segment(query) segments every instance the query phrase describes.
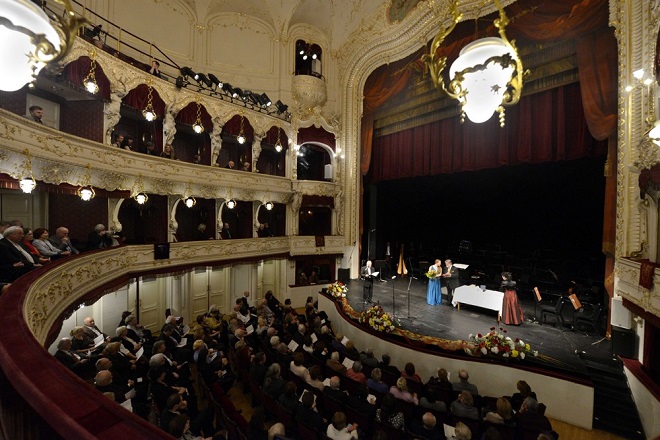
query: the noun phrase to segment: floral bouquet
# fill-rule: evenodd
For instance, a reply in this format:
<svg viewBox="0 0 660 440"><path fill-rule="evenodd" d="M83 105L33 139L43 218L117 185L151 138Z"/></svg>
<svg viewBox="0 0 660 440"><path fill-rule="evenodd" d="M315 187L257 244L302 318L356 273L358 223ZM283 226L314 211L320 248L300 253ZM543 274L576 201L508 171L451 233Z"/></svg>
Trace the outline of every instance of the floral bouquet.
<svg viewBox="0 0 660 440"><path fill-rule="evenodd" d="M379 305L375 305L361 312L359 318L359 322L368 324L374 330L388 333L392 331L396 328L396 321L388 314L384 312L383 308Z"/></svg>
<svg viewBox="0 0 660 440"><path fill-rule="evenodd" d="M334 299L338 299L345 298L348 291L348 290L345 284L341 283L340 281L336 281L328 286L327 290L329 294L331 294Z"/></svg>
<svg viewBox="0 0 660 440"><path fill-rule="evenodd" d="M425 275L431 280L435 279L438 272L437 270L429 270Z"/></svg>
<svg viewBox="0 0 660 440"><path fill-rule="evenodd" d="M477 356L480 355L493 355L508 358L507 357L524 359L527 355L538 356L538 351L533 351L529 344L518 338L513 339L506 335L507 331L501 327L499 333L494 327L490 327L490 332L484 335L480 333L476 335L470 334L469 339L473 342L474 346L470 349L465 349L469 354Z"/></svg>

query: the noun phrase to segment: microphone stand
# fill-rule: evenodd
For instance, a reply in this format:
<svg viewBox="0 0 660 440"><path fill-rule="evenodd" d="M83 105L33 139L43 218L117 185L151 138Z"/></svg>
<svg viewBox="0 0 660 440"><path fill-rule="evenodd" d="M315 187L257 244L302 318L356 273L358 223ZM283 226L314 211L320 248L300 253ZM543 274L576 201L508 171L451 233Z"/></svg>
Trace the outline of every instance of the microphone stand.
<svg viewBox="0 0 660 440"><path fill-rule="evenodd" d="M410 314L410 291L411 283L413 279L418 279L413 276L412 275L409 279L409 282L407 290L407 307L408 311L407 315L407 319L412 320L415 318L413 317L411 317Z"/></svg>
<svg viewBox="0 0 660 440"><path fill-rule="evenodd" d="M396 278L396 275L395 275L391 277L392 281L392 317L394 318L396 317L395 312L395 290L394 286Z"/></svg>

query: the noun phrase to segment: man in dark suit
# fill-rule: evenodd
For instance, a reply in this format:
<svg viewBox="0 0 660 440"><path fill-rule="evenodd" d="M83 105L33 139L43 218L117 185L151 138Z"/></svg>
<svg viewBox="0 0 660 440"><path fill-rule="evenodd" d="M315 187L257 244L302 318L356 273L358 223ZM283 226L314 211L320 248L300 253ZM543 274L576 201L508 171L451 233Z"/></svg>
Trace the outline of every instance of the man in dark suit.
<svg viewBox="0 0 660 440"><path fill-rule="evenodd" d="M551 431L552 427L548 418L543 415L538 413L538 402L534 399L529 397L524 400L519 412L514 417L516 424L516 438L523 438L525 432L532 431L538 434L539 433L545 431Z"/></svg>
<svg viewBox="0 0 660 440"><path fill-rule="evenodd" d="M64 251L68 251L72 254L79 254L79 250L78 250L71 244L69 236L69 232L68 228L64 227L58 227L54 235L49 236L48 241L60 250Z"/></svg>
<svg viewBox="0 0 660 440"><path fill-rule="evenodd" d="M314 393L306 389L301 399L301 404L296 415L296 420L320 432L325 432L327 428L327 422L315 409L316 406Z"/></svg>
<svg viewBox="0 0 660 440"><path fill-rule="evenodd" d="M363 298L364 304L370 304L372 303L374 272L375 272L372 266L372 263L369 259L364 266L361 271L361 276L364 277L363 288Z"/></svg>
<svg viewBox="0 0 660 440"><path fill-rule="evenodd" d="M421 437L425 439L434 440L438 440L445 437L441 435L440 431L436 425L437 421L435 416L431 412L427 412L423 415L421 421L417 418L414 419L411 425L410 432Z"/></svg>
<svg viewBox="0 0 660 440"><path fill-rule="evenodd" d="M446 268L442 276L447 279L446 280L448 296L448 303L451 307L454 291L455 289L460 286L459 273L458 268L454 267L451 260L445 260Z"/></svg>
<svg viewBox="0 0 660 440"><path fill-rule="evenodd" d="M22 243L24 234L22 226L10 226L4 232L4 237L0 241L0 281L5 282L12 282L24 274L38 266L42 266L38 262Z"/></svg>
<svg viewBox="0 0 660 440"><path fill-rule="evenodd" d="M324 387L323 391L324 395L325 395L337 401L338 402L342 403L346 402L348 395L346 391L340 389L340 378L337 376L333 376L330 380L330 385Z"/></svg>
<svg viewBox="0 0 660 440"><path fill-rule="evenodd" d="M221 239L231 239L232 237L229 229L230 227L229 223L224 223L220 233Z"/></svg>
<svg viewBox="0 0 660 440"><path fill-rule="evenodd" d="M82 359L76 354L71 351L72 342L70 338L63 338L58 343L57 350L53 356L66 367L78 375L80 375L86 371L91 371L90 363L88 364L89 359Z"/></svg>

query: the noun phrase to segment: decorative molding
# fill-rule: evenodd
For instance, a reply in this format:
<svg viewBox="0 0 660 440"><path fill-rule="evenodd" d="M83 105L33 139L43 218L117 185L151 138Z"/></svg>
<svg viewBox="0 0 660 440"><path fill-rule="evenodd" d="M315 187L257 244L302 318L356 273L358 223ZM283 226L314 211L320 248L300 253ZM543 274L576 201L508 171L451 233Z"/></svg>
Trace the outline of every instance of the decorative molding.
<svg viewBox="0 0 660 440"><path fill-rule="evenodd" d="M640 268L641 264L637 261L626 258L620 258L616 260L614 285L616 294L622 296L646 311L660 318L660 268L655 269L653 280L653 288L650 290L639 285L640 273Z"/></svg>

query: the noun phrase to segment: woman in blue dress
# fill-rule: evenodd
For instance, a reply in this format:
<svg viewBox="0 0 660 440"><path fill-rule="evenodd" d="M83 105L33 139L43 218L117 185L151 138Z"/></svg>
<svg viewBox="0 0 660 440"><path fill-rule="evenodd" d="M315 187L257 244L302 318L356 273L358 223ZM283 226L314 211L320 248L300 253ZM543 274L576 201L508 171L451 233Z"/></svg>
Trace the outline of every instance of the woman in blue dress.
<svg viewBox="0 0 660 440"><path fill-rule="evenodd" d="M430 305L441 305L442 301L441 285L442 269L440 260L436 259L434 265L429 266L429 272L433 271L437 272L435 276L429 277L429 281L427 291L427 303Z"/></svg>

